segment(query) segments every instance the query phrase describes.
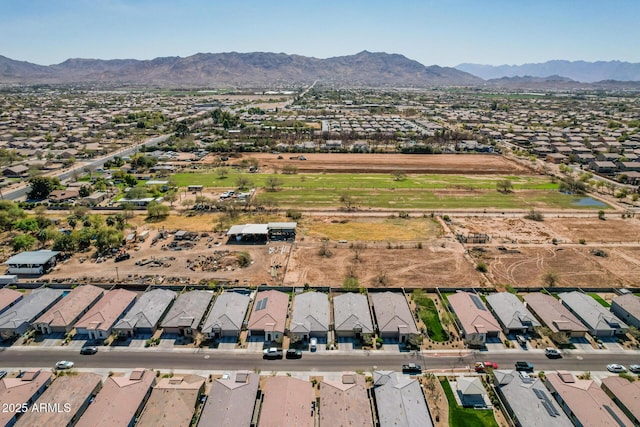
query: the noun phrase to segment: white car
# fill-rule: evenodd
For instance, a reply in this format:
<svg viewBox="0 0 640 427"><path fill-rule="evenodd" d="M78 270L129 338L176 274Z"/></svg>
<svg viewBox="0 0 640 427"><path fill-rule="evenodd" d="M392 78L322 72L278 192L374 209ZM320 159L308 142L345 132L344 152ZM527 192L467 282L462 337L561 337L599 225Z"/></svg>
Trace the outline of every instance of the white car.
<svg viewBox="0 0 640 427"><path fill-rule="evenodd" d="M627 371L625 367L623 365L617 364L610 364L608 365L607 366L607 370L613 373L623 373Z"/></svg>
<svg viewBox="0 0 640 427"><path fill-rule="evenodd" d="M71 369L74 365L74 363L70 361L60 361L56 363L56 369L60 369L58 370L65 369Z"/></svg>
<svg viewBox="0 0 640 427"><path fill-rule="evenodd" d="M640 364L632 364L631 366L630 364L629 370L634 373L640 373Z"/></svg>
<svg viewBox="0 0 640 427"><path fill-rule="evenodd" d="M550 347L547 347L545 350L545 355L550 358L561 358L562 356L561 352L558 349Z"/></svg>
<svg viewBox="0 0 640 427"><path fill-rule="evenodd" d="M317 350L317 338L313 337L310 340L310 351L314 352L315 351Z"/></svg>

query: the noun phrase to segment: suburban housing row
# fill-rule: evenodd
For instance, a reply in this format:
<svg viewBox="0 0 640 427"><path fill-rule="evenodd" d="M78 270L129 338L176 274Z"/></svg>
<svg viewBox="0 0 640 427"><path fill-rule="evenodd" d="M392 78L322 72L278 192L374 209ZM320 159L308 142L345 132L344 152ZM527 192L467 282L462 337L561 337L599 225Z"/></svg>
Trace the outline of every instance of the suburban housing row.
<svg viewBox="0 0 640 427"><path fill-rule="evenodd" d="M554 333L561 332L573 337L584 337L586 333L596 337L612 336L626 333L629 324L634 326L640 324L640 298L630 293L614 297L610 310L604 307L588 294L577 291L559 293L556 297L546 293L536 292L524 294L522 302L515 294L507 292L494 293L486 296L486 304L477 293L460 291L447 296L448 305L455 315L456 321L464 339L470 344L482 345L489 340L498 338L500 334L523 334L533 332L535 328L545 325Z"/></svg>
<svg viewBox="0 0 640 427"><path fill-rule="evenodd" d="M164 332L193 337L199 332L209 339L239 336L241 331L246 329L249 336L258 337L266 341L276 341L286 333L304 341L314 337L327 340L332 333L339 337L359 337L363 334L375 334L374 318L380 337L403 342L418 331L405 294L393 291L367 294L345 293L333 297L333 325L331 321L329 295L323 292L307 291L293 294L290 321L288 325L290 295L277 290L252 291L247 289L226 290L216 295L212 290L193 290L178 294L173 290L157 288L140 294L126 289L105 290L91 285L82 285L70 290L46 288L38 288L23 297L23 293L9 288L0 289L0 333L3 338L12 338L23 334L33 327L42 334L69 333L74 327L77 334L85 335L94 340L107 338L113 333L125 337L141 334L153 334L159 326Z"/></svg>
<svg viewBox="0 0 640 427"><path fill-rule="evenodd" d="M242 371L227 373L218 378L207 378L193 374L160 376L158 372L140 368L127 375L110 374L103 384L101 376L89 372L54 378L50 371L27 370L0 380L0 401L33 407L67 405L66 409L54 411L28 411L24 413L4 411L0 414L0 424L11 426L53 425L102 426L182 426L201 425L277 427L284 425L309 426L319 425L379 426L432 426L432 408L428 407L421 385L417 379L391 371L375 371L368 381L360 374L344 373L337 379L319 381L317 392L314 382L286 376L261 377L257 373ZM581 379L566 371L548 372L543 380L515 370L495 370L492 384L513 425L528 426L616 425L624 427L638 425L640 418L640 383L616 376L603 377L601 387L592 379ZM463 406L491 408L486 389L477 375L449 380Z"/></svg>
<svg viewBox="0 0 640 427"><path fill-rule="evenodd" d="M110 375L104 383L98 374L82 373L54 378L51 373L41 370L26 370L16 377L0 379L0 401L30 406L63 402L68 405L67 410L39 412L28 411L24 414L4 412L0 414L0 424L11 426L55 425L100 426L162 426L173 427L195 425L191 422L197 414L198 425L279 427L285 425L314 427L317 413L322 425L372 426L374 418L383 426L433 426L428 407L418 380L387 371L373 372L373 394L362 375L348 373L341 375L340 380L324 380L319 383L319 398L315 393L315 386L312 382L286 376L272 376L261 379L259 374L242 371L224 374L221 378L209 378L210 387L206 387L207 378L196 375L171 375L160 377L153 370L135 369L128 375Z"/></svg>
<svg viewBox="0 0 640 427"><path fill-rule="evenodd" d="M82 285L70 290L38 288L27 295L7 287L0 289L0 334L4 339L22 335L32 327L43 334L76 332L95 340L107 338L113 333L123 337L132 337L138 334L152 334L160 327L163 332L191 337L201 332L206 340L238 336L245 329L249 337L266 341L276 341L286 334L303 342L313 337L330 342L338 338L359 338L377 333L381 338L402 343L419 332L405 293L392 291L362 293L342 292L331 298L324 292L310 291L287 293L273 289L230 289L217 294L210 290L195 290L179 293L169 289L156 288L140 294L124 289L104 290L92 285ZM562 332L571 337L582 337L587 333L599 338L625 333L629 325L638 327L640 323L640 299L632 293L615 296L609 311L590 296L578 291L560 293L556 296L537 292L525 294L522 298L507 292L488 294L484 300L476 293L460 291L447 296L448 305L465 340L470 345L482 345L488 340L497 339L500 334L526 334L545 324L553 333Z"/></svg>

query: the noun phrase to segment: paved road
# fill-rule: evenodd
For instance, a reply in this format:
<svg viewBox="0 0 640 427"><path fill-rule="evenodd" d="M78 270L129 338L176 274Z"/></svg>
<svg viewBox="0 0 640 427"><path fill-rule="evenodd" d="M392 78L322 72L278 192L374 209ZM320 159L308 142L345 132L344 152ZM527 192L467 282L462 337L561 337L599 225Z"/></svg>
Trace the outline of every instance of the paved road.
<svg viewBox="0 0 640 427"><path fill-rule="evenodd" d="M79 356L78 351L59 348L51 349L26 349L10 348L0 350L0 368L53 367L57 360L72 360L78 368L99 368L116 369L142 367L165 370L171 369L221 370L302 371L329 371L385 369L398 370L402 364L413 362L421 364L425 369L446 370L457 368L471 367L475 361L493 360L502 368L511 368L516 360L526 360L534 363L536 370L547 370L564 369L574 371L605 371L607 363L619 363L627 365L640 362L640 354L601 352L596 353L576 352L566 354L563 359L551 360L545 357L542 352L526 352L518 351L469 353L461 357L456 353L429 354L374 352L327 352L312 354L306 352L301 360L263 360L260 354L232 351L200 350L188 351L164 351L156 349L145 349L140 351L112 350L103 348L94 356Z"/></svg>

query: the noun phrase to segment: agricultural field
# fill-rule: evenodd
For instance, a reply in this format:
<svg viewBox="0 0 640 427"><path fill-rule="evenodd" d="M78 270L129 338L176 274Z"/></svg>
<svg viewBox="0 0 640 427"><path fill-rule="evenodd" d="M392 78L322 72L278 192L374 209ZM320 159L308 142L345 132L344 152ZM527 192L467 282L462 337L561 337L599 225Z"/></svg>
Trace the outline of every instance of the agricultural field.
<svg viewBox="0 0 640 427"><path fill-rule="evenodd" d="M597 207L582 203L584 198L558 192L558 185L545 176L536 175L518 164L496 155L394 155L308 154L308 160L277 160L274 154L256 153L253 157L260 164L258 173L249 173L245 168L227 169L222 176L216 168L174 174L172 180L180 187L202 185L211 193L237 188L240 181L245 181L246 186L258 189L258 200L270 199L282 207L299 207L311 209L330 209L342 206L345 197L349 199L350 207L358 209L407 209L430 210L455 209L573 209L588 210L607 209L607 204ZM497 192L496 185L500 180L510 180L514 191L506 193ZM296 173L276 173L286 165L297 168Z"/></svg>
<svg viewBox="0 0 640 427"><path fill-rule="evenodd" d="M280 170L285 166L295 166L299 172L320 173L389 173L399 170L414 174L459 174L462 170L470 174L511 175L531 174L527 169L498 155L458 154L426 155L391 154L357 154L341 153L337 154L323 153L304 154L305 160L299 160L296 153L283 153L279 155L267 153L251 153L250 157L256 158L259 162L261 169L268 170Z"/></svg>

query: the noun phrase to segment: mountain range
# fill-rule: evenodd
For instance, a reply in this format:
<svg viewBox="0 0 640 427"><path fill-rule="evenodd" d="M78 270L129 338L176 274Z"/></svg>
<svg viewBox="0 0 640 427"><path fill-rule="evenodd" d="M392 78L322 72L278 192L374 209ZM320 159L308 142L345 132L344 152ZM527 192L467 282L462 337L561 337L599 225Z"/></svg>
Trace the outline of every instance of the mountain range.
<svg viewBox="0 0 640 427"><path fill-rule="evenodd" d="M217 88L252 87L294 87L311 84L315 81L322 85L336 87L372 87L419 88L443 86L487 86L511 88L564 89L587 88L640 88L640 64L616 61L605 62L563 61L552 61L536 64L494 66L473 64L461 64L454 68L434 65L427 66L399 54L377 53L363 51L357 54L324 59L280 53L257 52L249 53L200 53L186 57L162 57L149 60L123 59L106 60L94 59L69 59L59 64L44 66L0 56L0 84L81 84L118 86L201 87Z"/></svg>
<svg viewBox="0 0 640 427"><path fill-rule="evenodd" d="M310 84L316 80L326 85L357 87L421 87L463 85L473 85L483 82L480 78L454 68L423 65L402 55L363 51L354 55L324 59L279 53L200 53L186 57L163 57L150 60L125 59L121 60L69 59L59 64L44 66L13 60L0 55L0 83L11 84L57 84L90 83L129 85L188 87L287 87Z"/></svg>
<svg viewBox="0 0 640 427"><path fill-rule="evenodd" d="M528 76L542 78L555 75L571 79L575 81L586 83L600 82L605 80L628 81L640 81L640 63L633 63L617 61L599 61L595 62L554 60L541 63L530 63L519 65L501 65L497 66L465 63L456 66L455 68L485 79L497 79L505 77Z"/></svg>

